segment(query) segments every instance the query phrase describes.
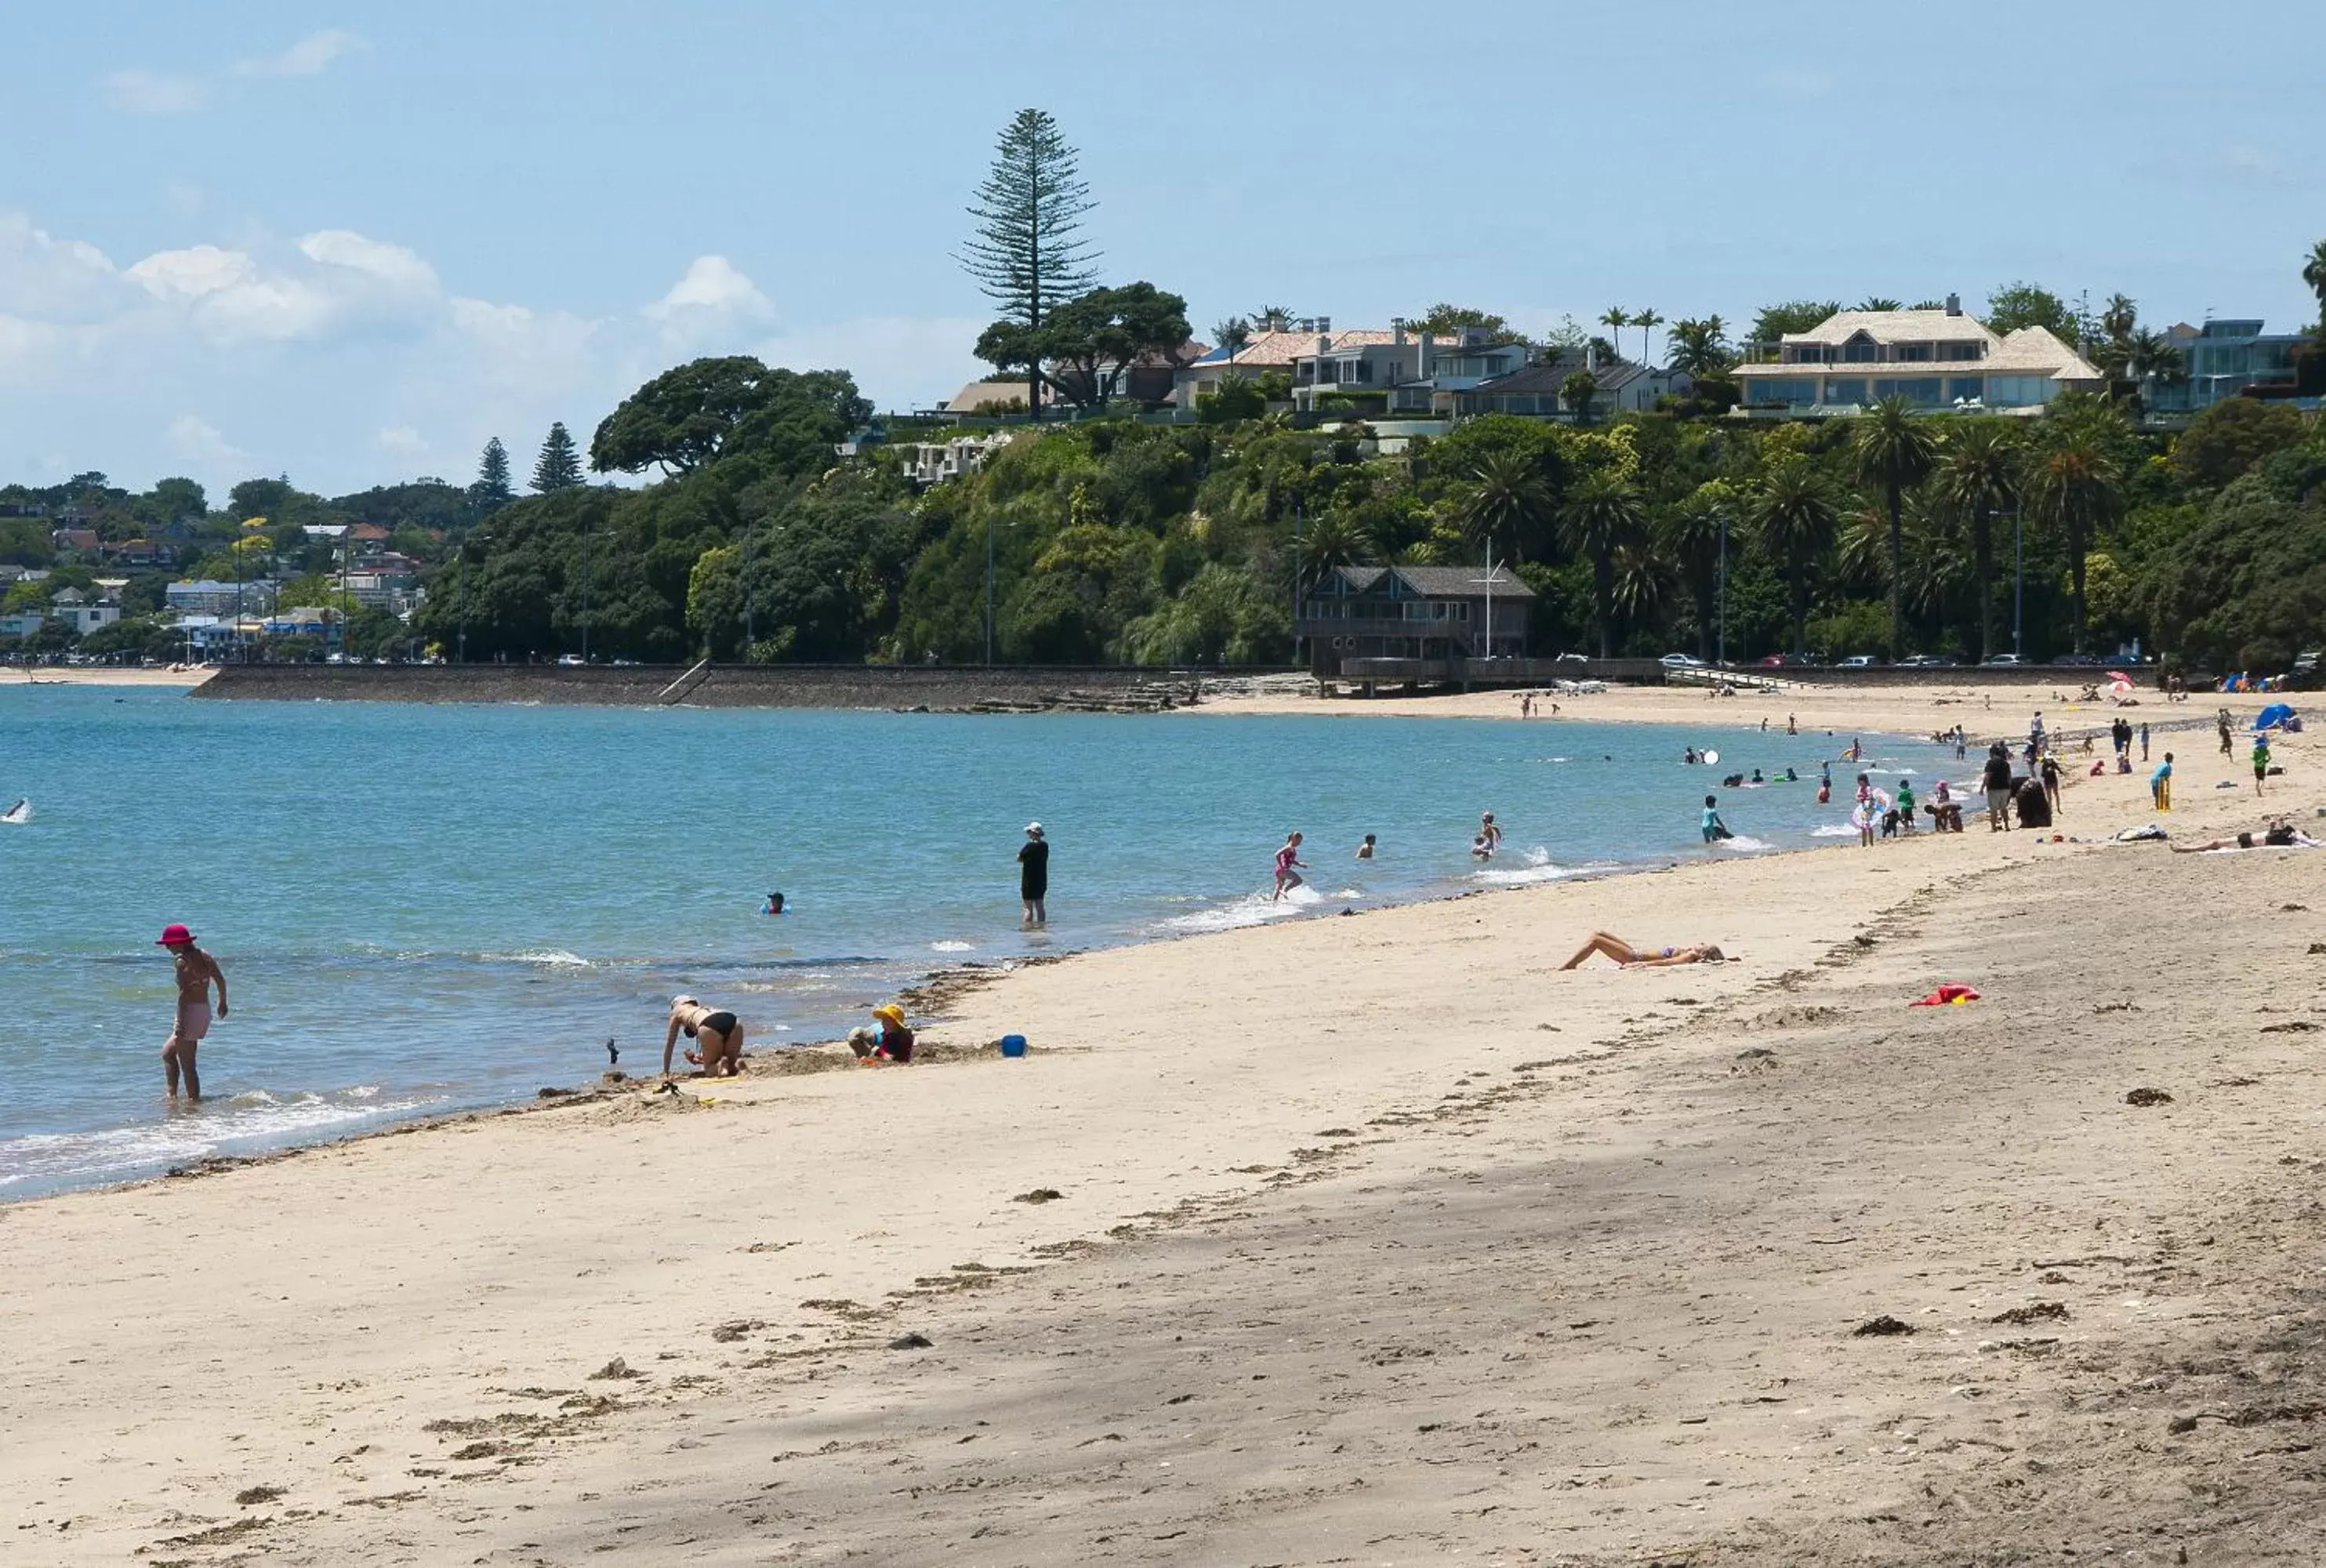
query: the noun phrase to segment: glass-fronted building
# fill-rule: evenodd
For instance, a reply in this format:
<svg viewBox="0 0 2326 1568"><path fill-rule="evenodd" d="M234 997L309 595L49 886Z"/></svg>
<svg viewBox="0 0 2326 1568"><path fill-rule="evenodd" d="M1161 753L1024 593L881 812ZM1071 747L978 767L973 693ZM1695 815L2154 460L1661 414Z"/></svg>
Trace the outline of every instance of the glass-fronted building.
<svg viewBox="0 0 2326 1568"><path fill-rule="evenodd" d="M2261 318L2208 319L2200 328L2181 323L2166 331L2165 340L2183 355L2186 380L2168 382L2151 378L2141 388L2142 400L2151 411L2162 413L2196 412L2258 384L2290 384L2295 379L2293 354L2308 337L2303 333L2266 333Z"/></svg>
<svg viewBox="0 0 2326 1568"><path fill-rule="evenodd" d="M1918 409L2005 410L2039 407L2067 389L2098 390L2101 373L2051 331L2036 326L2000 336L1963 312L1952 297L1945 306L1913 310L1840 312L1808 332L1789 334L1775 344L1754 345L1735 373L1744 409L1808 415L1849 414L1868 404L1896 396Z"/></svg>

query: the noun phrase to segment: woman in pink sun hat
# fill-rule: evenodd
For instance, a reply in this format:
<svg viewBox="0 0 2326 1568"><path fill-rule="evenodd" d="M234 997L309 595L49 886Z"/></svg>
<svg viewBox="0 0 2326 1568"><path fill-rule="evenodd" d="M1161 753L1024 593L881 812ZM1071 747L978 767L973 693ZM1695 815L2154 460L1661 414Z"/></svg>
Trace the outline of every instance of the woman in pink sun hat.
<svg viewBox="0 0 2326 1568"><path fill-rule="evenodd" d="M212 1019L209 987L217 985L217 1018L228 1016L228 990L224 974L215 957L198 947L194 934L181 922L168 924L155 944L165 947L173 957L178 994L174 1027L162 1051L171 1098L178 1097L181 1071L188 1100L200 1098L196 1057L198 1043L206 1036Z"/></svg>

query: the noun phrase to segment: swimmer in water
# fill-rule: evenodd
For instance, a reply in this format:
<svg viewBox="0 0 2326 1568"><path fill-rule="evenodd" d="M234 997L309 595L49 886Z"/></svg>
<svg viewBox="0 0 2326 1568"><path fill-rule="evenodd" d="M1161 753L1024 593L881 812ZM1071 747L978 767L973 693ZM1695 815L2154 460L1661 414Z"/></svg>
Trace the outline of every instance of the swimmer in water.
<svg viewBox="0 0 2326 1568"><path fill-rule="evenodd" d="M761 912L769 916L780 916L786 913L786 897L781 891L769 891L767 896L767 901Z"/></svg>
<svg viewBox="0 0 2326 1568"><path fill-rule="evenodd" d="M1355 853L1355 859L1361 862L1369 862L1374 859L1376 845L1376 835L1367 833Z"/></svg>

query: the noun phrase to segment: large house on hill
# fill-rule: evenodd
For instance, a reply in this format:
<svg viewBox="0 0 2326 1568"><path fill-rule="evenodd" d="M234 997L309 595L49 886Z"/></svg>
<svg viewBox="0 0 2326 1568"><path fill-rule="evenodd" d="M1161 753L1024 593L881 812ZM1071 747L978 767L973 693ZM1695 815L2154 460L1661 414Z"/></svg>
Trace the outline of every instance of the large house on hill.
<svg viewBox="0 0 2326 1568"><path fill-rule="evenodd" d="M2101 391L2104 374L2049 330L2033 325L2001 336L1962 311L1956 296L1940 308L1892 311L1841 311L1808 331L1786 334L1776 345L1755 345L1755 358L1735 369L1742 406L1748 410L1779 408L1796 415L1844 414L1894 395L1918 408L2034 412L2066 390Z"/></svg>

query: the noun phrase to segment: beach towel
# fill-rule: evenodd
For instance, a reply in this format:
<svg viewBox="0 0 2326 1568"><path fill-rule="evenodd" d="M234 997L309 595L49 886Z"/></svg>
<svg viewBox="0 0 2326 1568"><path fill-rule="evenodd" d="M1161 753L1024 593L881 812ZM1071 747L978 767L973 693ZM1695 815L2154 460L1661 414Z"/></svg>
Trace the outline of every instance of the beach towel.
<svg viewBox="0 0 2326 1568"><path fill-rule="evenodd" d="M1964 985L1950 983L1942 985L1927 995L1909 1003L1910 1006L1929 1006L1958 1005L1980 999L1980 994L1973 988Z"/></svg>

